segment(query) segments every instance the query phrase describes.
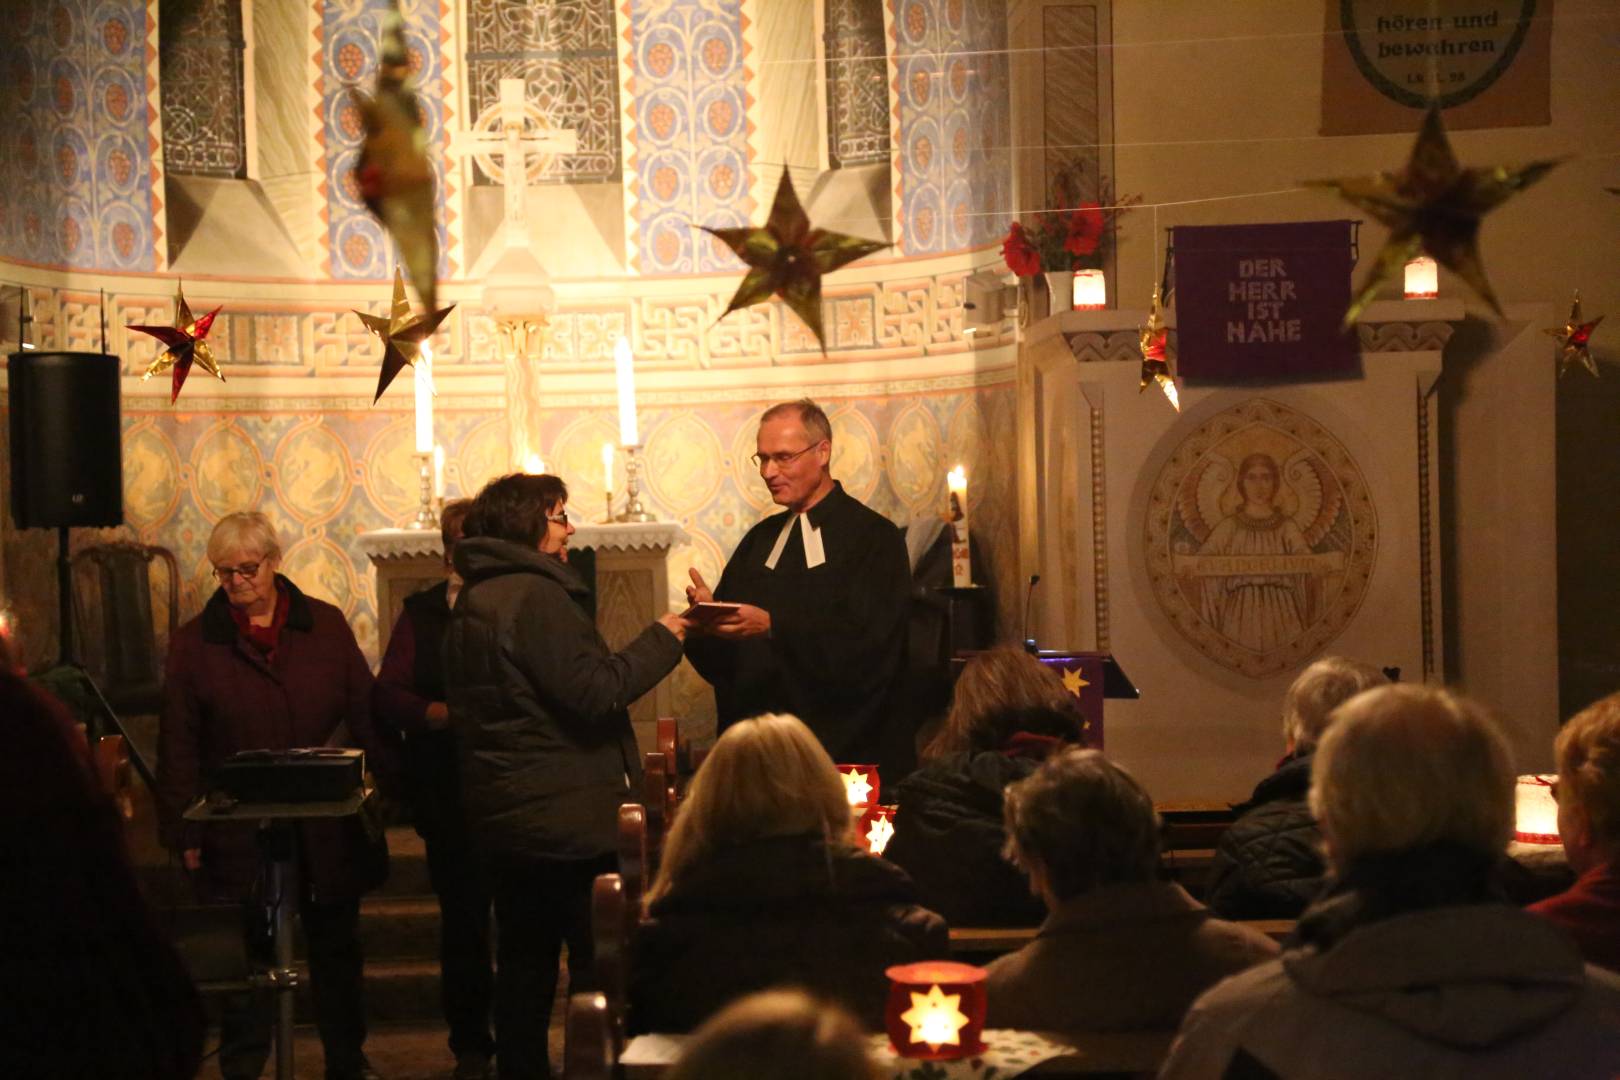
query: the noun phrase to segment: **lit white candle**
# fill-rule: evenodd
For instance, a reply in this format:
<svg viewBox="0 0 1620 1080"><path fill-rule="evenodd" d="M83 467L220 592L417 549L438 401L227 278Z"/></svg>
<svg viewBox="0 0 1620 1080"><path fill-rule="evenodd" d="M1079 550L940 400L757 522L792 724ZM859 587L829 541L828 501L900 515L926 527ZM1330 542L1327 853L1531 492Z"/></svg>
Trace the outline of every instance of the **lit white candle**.
<svg viewBox="0 0 1620 1080"><path fill-rule="evenodd" d="M613 490L614 474L614 462L615 452L612 443L603 442L602 451L603 475L603 491L610 494Z"/></svg>
<svg viewBox="0 0 1620 1080"><path fill-rule="evenodd" d="M419 358L413 366L415 401L415 449L418 454L430 454L434 448L433 432L433 385L431 371L431 350L429 344L423 341Z"/></svg>
<svg viewBox="0 0 1620 1080"><path fill-rule="evenodd" d="M950 517L953 581L954 587L967 587L972 584L968 521L967 486L965 467L958 465L947 474L947 484L950 497Z"/></svg>
<svg viewBox="0 0 1620 1080"><path fill-rule="evenodd" d="M433 491L435 498L442 500L445 495L444 473L445 455L442 445L436 444L433 449Z"/></svg>
<svg viewBox="0 0 1620 1080"><path fill-rule="evenodd" d="M525 456L522 470L525 474L538 475L545 473L545 465L540 455L532 452Z"/></svg>
<svg viewBox="0 0 1620 1080"><path fill-rule="evenodd" d="M1404 294L1406 298L1433 298L1438 296L1437 263L1433 258L1425 255L1406 262L1404 269Z"/></svg>
<svg viewBox="0 0 1620 1080"><path fill-rule="evenodd" d="M615 344L615 369L618 404L620 446L639 446L636 412L633 366L633 357L628 339L620 335Z"/></svg>

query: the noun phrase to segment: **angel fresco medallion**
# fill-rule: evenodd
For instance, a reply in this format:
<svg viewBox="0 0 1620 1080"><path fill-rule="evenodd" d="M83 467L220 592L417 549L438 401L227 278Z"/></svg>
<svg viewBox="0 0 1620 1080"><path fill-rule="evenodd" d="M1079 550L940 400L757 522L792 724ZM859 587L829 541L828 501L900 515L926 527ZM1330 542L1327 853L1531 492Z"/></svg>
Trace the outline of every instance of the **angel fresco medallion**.
<svg viewBox="0 0 1620 1080"><path fill-rule="evenodd" d="M1258 679L1301 665L1343 630L1362 601L1373 568L1377 542L1377 521L1365 479L1342 443L1310 417L1267 399L1252 399L1210 418L1175 449L1151 489L1145 534L1149 577L1158 603L1176 629L1204 655L1233 671Z"/></svg>

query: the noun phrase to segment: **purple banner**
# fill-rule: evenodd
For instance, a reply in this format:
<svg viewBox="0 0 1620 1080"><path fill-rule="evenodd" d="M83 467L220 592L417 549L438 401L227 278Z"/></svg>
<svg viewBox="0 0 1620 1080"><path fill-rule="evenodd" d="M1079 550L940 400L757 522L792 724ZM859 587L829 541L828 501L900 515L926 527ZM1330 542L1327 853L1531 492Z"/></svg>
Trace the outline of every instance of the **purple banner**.
<svg viewBox="0 0 1620 1080"><path fill-rule="evenodd" d="M1350 297L1353 221L1317 221L1227 226L1181 226L1173 229L1178 375L1193 381L1331 377L1357 374L1359 360L1356 336L1340 328Z"/></svg>
<svg viewBox="0 0 1620 1080"><path fill-rule="evenodd" d="M1104 750L1104 666L1102 656L1095 653L1041 654L1040 662L1058 674L1066 687L1076 698L1084 720L1085 745L1091 749Z"/></svg>

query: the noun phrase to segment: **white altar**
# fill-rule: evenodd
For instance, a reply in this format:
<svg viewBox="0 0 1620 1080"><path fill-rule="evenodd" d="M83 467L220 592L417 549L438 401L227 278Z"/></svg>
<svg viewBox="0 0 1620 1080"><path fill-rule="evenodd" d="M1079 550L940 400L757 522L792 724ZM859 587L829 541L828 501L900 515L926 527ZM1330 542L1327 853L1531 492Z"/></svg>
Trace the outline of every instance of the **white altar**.
<svg viewBox="0 0 1620 1080"><path fill-rule="evenodd" d="M596 557L596 622L610 648L621 648L654 619L667 611L669 590L667 560L670 550L688 542L686 531L675 521L624 523L581 523L569 541L572 548L593 550ZM380 647L386 651L388 638L407 595L443 581L443 550L439 531L435 529L381 529L360 535L359 543L376 568ZM631 715L642 750L653 749L656 718L672 714L672 697L668 678L631 707Z"/></svg>

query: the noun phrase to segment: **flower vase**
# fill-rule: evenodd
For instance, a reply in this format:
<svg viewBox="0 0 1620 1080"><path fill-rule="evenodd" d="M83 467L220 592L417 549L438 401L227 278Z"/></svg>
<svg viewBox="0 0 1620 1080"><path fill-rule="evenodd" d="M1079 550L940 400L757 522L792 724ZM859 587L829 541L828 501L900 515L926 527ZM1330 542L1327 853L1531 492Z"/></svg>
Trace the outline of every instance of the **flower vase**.
<svg viewBox="0 0 1620 1080"><path fill-rule="evenodd" d="M1043 272L1049 295L1049 316L1072 310L1073 305L1074 276L1072 271Z"/></svg>

